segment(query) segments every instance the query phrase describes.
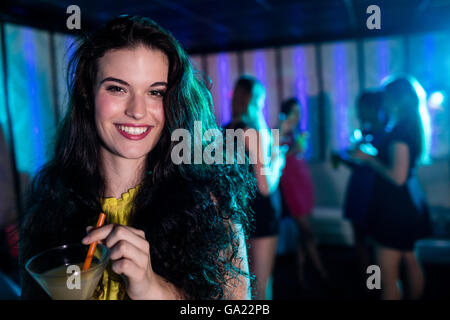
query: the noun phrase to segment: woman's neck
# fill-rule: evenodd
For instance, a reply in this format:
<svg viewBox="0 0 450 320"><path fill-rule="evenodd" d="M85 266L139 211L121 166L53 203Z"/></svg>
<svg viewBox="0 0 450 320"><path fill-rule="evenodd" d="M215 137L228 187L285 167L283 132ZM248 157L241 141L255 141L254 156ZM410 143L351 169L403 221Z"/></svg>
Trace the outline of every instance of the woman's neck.
<svg viewBox="0 0 450 320"><path fill-rule="evenodd" d="M105 180L105 197L111 197L120 198L123 193L136 186L141 182L145 161L145 157L140 159L127 159L112 154L105 150L102 153L103 164L102 162L102 170Z"/></svg>

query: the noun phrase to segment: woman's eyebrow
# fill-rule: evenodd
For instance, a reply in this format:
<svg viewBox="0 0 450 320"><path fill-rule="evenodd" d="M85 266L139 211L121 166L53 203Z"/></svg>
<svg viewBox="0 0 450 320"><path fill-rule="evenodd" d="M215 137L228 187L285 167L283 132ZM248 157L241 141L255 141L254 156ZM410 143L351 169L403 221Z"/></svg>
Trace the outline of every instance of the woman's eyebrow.
<svg viewBox="0 0 450 320"><path fill-rule="evenodd" d="M102 80L101 80L99 84L101 84L107 81L112 81L117 82L124 85L129 86L129 84L125 81L117 78L111 77L107 77Z"/></svg>
<svg viewBox="0 0 450 320"><path fill-rule="evenodd" d="M168 84L167 83L167 82L157 82L153 83L150 87L161 86L166 86L166 88Z"/></svg>
<svg viewBox="0 0 450 320"><path fill-rule="evenodd" d="M101 84L107 81L112 81L117 82L123 85L130 86L126 81L117 78L111 77L107 77L102 80L101 80L99 84ZM166 86L167 88L167 82L155 82L149 87L162 86Z"/></svg>

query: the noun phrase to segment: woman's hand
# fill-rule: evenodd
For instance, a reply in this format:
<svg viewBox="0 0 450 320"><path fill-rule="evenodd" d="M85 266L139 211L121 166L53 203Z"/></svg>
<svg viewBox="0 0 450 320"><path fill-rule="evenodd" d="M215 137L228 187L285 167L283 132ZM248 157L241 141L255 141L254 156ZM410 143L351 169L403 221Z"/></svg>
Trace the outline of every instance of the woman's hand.
<svg viewBox="0 0 450 320"><path fill-rule="evenodd" d="M361 161L366 162L372 159L373 157L370 155L364 152L360 149L359 148L350 153L351 158L356 159Z"/></svg>
<svg viewBox="0 0 450 320"><path fill-rule="evenodd" d="M349 155L349 160L355 163L355 164L364 165L371 165L374 160L375 160L375 156L378 152L378 150L374 148L371 144L361 144L361 143L353 146L349 149L347 151L348 157Z"/></svg>
<svg viewBox="0 0 450 320"><path fill-rule="evenodd" d="M373 169L396 185L401 186L405 184L408 178L408 174L410 165L409 146L403 142L394 142L389 147L389 165L387 165L376 158L358 149L352 154L352 158L358 160L362 161L363 164L368 165Z"/></svg>
<svg viewBox="0 0 450 320"><path fill-rule="evenodd" d="M153 272L150 255L150 243L146 240L144 231L130 227L121 225L110 224L94 230L92 226L87 228L89 233L82 241L83 244L88 244L97 241L107 246L111 251L110 257L112 261L112 270L117 273L125 276L128 296L132 299L151 299L161 297L163 292L161 277Z"/></svg>

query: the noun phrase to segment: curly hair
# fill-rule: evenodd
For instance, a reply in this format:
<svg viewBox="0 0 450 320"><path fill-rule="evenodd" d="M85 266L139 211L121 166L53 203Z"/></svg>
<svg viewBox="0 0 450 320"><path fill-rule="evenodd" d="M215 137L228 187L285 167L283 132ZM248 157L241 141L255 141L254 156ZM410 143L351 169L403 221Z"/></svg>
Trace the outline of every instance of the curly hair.
<svg viewBox="0 0 450 320"><path fill-rule="evenodd" d="M218 129L212 111L212 101L204 82L197 77L185 52L173 36L150 19L136 16L121 16L112 20L93 34L85 36L78 42L77 47L69 63L68 84L70 96L68 110L58 129L52 157L38 172L32 182L28 200L27 213L22 219L20 241L20 261L23 284L23 298L38 298L39 289L23 268L25 262L35 254L45 249L65 243L78 242L84 237L86 226L94 224L101 209L101 201L105 191L105 181L100 169L100 140L94 123L94 81L96 77L99 59L109 50L125 48L134 48L140 45L162 51L169 60L168 86L163 102L166 122L159 141L154 148L146 157L145 175L134 200L130 225L144 231L151 247L150 252L153 271L182 290L186 297L192 299L220 299L229 298L227 288L231 279L241 275L253 277L233 264L238 257L239 239L231 224L241 225L247 239L253 215L248 205L255 193L255 181L246 165L236 164L173 164L170 153L177 142L171 140L171 133L178 128L186 129L193 135L195 121L201 121L203 131L210 129ZM207 142L201 141L203 149Z"/></svg>

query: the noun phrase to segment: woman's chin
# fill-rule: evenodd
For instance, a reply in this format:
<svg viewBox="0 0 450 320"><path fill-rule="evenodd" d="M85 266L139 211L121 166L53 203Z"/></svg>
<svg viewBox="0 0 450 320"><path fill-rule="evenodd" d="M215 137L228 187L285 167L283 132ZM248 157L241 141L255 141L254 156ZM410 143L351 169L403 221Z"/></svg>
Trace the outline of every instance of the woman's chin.
<svg viewBox="0 0 450 320"><path fill-rule="evenodd" d="M140 159L146 157L146 156L149 152L150 151L134 150L127 150L123 152L120 152L120 154L123 158L132 159Z"/></svg>

